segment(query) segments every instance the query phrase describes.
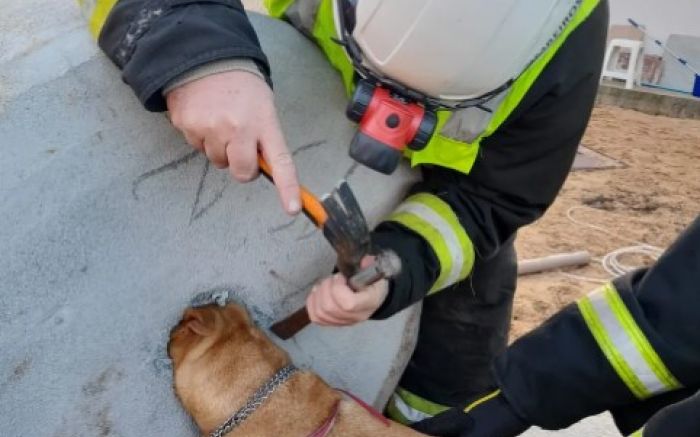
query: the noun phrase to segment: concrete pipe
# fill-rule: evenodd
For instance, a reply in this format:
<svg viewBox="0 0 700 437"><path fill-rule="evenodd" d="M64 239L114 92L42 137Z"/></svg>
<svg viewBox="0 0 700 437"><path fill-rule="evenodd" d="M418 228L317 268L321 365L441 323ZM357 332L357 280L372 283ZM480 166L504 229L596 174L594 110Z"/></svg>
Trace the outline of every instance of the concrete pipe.
<svg viewBox="0 0 700 437"><path fill-rule="evenodd" d="M576 251L578 252L556 254L540 258L524 260L518 262L518 275L525 275L547 271L565 267L580 266L589 264L591 260L591 256L589 252L585 251Z"/></svg>
<svg viewBox="0 0 700 437"><path fill-rule="evenodd" d="M3 144L0 173L0 427L3 435L95 436L100 435L194 436L197 432L175 398L165 348L169 331L194 297L224 293L248 306L257 322L264 327L302 305L312 282L333 270L334 252L304 216L292 220L283 213L274 190L264 179L243 185L231 181L226 171L218 171L187 145L162 115L145 113L110 62L99 53L71 3L33 0L0 16L0 27L43 20L42 33L4 33L8 46L26 48L0 60L0 138ZM390 178L354 165L346 152L355 128L344 116L346 98L339 78L312 43L283 22L254 15L253 22L271 62L281 120L303 183L320 196L346 176L373 225L400 201L414 175L405 167ZM293 340L281 343L298 365L311 367L332 385L348 389L380 406L392 391L414 345L419 309L414 306L386 322L369 322L345 329L309 327Z"/></svg>

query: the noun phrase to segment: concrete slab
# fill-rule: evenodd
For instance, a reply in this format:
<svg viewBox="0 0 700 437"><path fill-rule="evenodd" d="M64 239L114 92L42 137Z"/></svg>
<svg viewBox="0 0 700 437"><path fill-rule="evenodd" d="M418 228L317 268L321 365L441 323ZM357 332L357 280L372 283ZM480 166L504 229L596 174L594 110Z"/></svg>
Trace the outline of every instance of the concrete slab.
<svg viewBox="0 0 700 437"><path fill-rule="evenodd" d="M582 145L579 145L572 169L575 170L599 170L604 169L624 167L623 163L586 147Z"/></svg>
<svg viewBox="0 0 700 437"><path fill-rule="evenodd" d="M7 436L136 436L193 436L197 433L172 394L170 365L165 352L168 331L194 296L224 292L247 305L263 327L301 305L311 282L333 269L333 251L303 216L293 221L282 213L274 191L265 180L243 185L232 183L225 172L216 170L188 147L163 116L144 112L115 69L96 49L75 13L66 13L59 1L31 0L27 10L63 16L60 33L34 44L25 44L26 34L12 34L11 47L27 47L1 62L3 107L0 113L0 248L0 430ZM345 97L338 78L312 44L284 23L254 16L254 22L273 67L281 119L304 183L319 195L331 189L339 178L347 176L372 224L396 205L413 177L406 167L390 178L353 165L345 150L355 129L344 116ZM352 390L366 400L380 404L388 397L413 347L419 311L415 306L387 322L369 322L350 329L309 329L283 345L299 365L311 367L332 384ZM2 15L0 29L8 16Z"/></svg>
<svg viewBox="0 0 700 437"><path fill-rule="evenodd" d="M691 95L647 87L636 87L631 90L625 89L623 84L612 81L605 80L600 85L596 100L596 104L610 105L635 110L652 115L661 115L670 117L692 119L700 119L700 99Z"/></svg>

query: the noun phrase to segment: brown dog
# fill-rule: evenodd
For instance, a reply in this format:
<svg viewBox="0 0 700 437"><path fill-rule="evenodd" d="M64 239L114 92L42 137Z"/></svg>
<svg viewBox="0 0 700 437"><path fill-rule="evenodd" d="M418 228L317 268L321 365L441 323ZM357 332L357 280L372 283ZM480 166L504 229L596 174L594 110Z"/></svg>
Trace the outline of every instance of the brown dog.
<svg viewBox="0 0 700 437"><path fill-rule="evenodd" d="M224 307L210 306L186 310L182 320L172 331L167 351L173 360L175 390L184 407L192 416L204 435L208 435L244 405L251 395L290 361L286 353L275 345L252 323L246 311L237 305L230 304ZM317 435L338 437L369 436L416 436L421 435L395 422L385 422L374 416L356 402L347 398L330 387L315 374L300 370L276 389L250 417L226 435L233 436L307 437L321 430ZM323 431L324 425L329 425L334 417L329 431Z"/></svg>

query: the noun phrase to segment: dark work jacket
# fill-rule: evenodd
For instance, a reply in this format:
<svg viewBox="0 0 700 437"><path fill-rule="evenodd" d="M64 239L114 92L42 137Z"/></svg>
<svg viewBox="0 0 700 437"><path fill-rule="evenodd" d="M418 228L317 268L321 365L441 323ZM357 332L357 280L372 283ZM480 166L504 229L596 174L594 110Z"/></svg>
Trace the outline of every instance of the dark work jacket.
<svg viewBox="0 0 700 437"><path fill-rule="evenodd" d="M499 386L519 414L533 424L549 429L563 428L587 416L610 410L622 432L627 435L648 423L643 436L660 437L700 436L700 394L674 407L676 403L696 393L700 387L700 218L699 216L653 266L616 279L613 283L634 321L664 364L683 387L639 402L615 371L596 342L576 305L571 305L559 312L540 327L517 341L495 362L494 370Z"/></svg>

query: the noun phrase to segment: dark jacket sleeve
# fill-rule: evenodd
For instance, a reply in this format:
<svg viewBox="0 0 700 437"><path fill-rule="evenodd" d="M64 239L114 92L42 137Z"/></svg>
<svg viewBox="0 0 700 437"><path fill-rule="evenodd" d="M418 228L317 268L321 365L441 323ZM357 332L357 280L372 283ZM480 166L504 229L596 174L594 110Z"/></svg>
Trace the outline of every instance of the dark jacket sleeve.
<svg viewBox="0 0 700 437"><path fill-rule="evenodd" d="M449 204L472 241L477 257L489 259L522 227L539 218L551 204L564 183L589 120L598 86L608 22L607 2L602 0L586 21L574 30L533 85L517 108L496 132L482 141L479 155L469 175L438 167L423 167L423 181L414 187L413 192L428 192L438 196ZM375 314L374 318L384 318L423 298L440 273L438 260L426 242L399 224L388 222L381 224L372 235L378 248L391 248L401 256L404 267L401 275L393 280L390 294L384 304Z"/></svg>
<svg viewBox="0 0 700 437"><path fill-rule="evenodd" d="M679 394L687 395L700 387L700 287L700 216L651 268L616 279L613 283L626 309L663 364L679 383L677 392L672 391L640 401L617 373L587 326L582 311L574 304L561 311L536 330L518 340L495 362L494 373L503 393L518 412L531 423L551 430L565 427L583 418L606 410L635 409L648 417L664 405L677 400ZM627 431L634 429L634 425L628 425Z"/></svg>
<svg viewBox="0 0 700 437"><path fill-rule="evenodd" d="M230 58L250 58L256 62L269 81L269 65L253 29L239 0L119 0L110 13L99 35L99 45L108 56L123 72L123 80L132 87L137 96L149 111L162 111L166 109L165 101L161 94L163 87L176 77L189 70L213 61Z"/></svg>

